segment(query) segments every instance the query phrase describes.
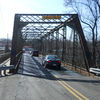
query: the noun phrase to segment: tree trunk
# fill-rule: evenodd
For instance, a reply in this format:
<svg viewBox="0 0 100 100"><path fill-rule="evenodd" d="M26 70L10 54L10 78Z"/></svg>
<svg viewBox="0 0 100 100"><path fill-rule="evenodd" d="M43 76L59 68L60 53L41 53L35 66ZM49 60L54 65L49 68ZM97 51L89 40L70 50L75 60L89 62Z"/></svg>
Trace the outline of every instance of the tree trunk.
<svg viewBox="0 0 100 100"><path fill-rule="evenodd" d="M92 29L92 35L93 33L92 42L92 47L93 59L93 66L96 67L96 51L95 38L94 29Z"/></svg>

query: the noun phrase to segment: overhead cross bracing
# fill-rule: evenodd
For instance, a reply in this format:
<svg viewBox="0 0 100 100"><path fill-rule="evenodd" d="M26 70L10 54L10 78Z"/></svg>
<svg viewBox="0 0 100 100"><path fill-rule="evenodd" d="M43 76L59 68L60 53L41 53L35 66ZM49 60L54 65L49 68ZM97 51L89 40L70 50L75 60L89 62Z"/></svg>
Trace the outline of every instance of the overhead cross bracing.
<svg viewBox="0 0 100 100"><path fill-rule="evenodd" d="M18 16L19 18L19 24L23 26L21 30L21 32L23 36L23 38L27 37L27 39L41 38L41 37L50 32L50 30L52 30L58 26L62 24L67 20L70 18L72 18L73 15L76 15L74 14L20 14L16 15L18 14L15 15Z"/></svg>

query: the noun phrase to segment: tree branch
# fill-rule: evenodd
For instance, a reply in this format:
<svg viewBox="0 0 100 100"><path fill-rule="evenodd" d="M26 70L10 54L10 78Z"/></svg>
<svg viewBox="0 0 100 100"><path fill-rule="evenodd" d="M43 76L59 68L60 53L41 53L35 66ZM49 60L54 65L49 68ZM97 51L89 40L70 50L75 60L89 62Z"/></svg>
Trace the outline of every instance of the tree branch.
<svg viewBox="0 0 100 100"><path fill-rule="evenodd" d="M93 29L92 26L88 23L82 20L81 21L81 22L87 25L92 29Z"/></svg>

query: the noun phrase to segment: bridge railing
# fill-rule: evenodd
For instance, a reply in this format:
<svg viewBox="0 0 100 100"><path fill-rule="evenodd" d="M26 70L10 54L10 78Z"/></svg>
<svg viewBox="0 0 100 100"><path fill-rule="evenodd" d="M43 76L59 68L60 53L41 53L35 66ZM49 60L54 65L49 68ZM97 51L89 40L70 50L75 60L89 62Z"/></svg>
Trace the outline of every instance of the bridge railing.
<svg viewBox="0 0 100 100"><path fill-rule="evenodd" d="M15 66L13 70L12 68L10 71L12 73L17 73L19 64L21 59L22 51L21 51L18 53L13 57L12 58L10 62L10 65L14 65Z"/></svg>

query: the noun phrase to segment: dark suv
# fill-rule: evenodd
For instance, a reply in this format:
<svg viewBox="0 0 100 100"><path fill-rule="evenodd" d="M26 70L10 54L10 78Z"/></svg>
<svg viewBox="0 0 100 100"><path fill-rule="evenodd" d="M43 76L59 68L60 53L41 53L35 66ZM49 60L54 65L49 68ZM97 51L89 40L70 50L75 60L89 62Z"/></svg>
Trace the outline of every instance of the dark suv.
<svg viewBox="0 0 100 100"><path fill-rule="evenodd" d="M39 54L39 51L38 50L34 50L32 53L32 56L37 56L38 58Z"/></svg>

